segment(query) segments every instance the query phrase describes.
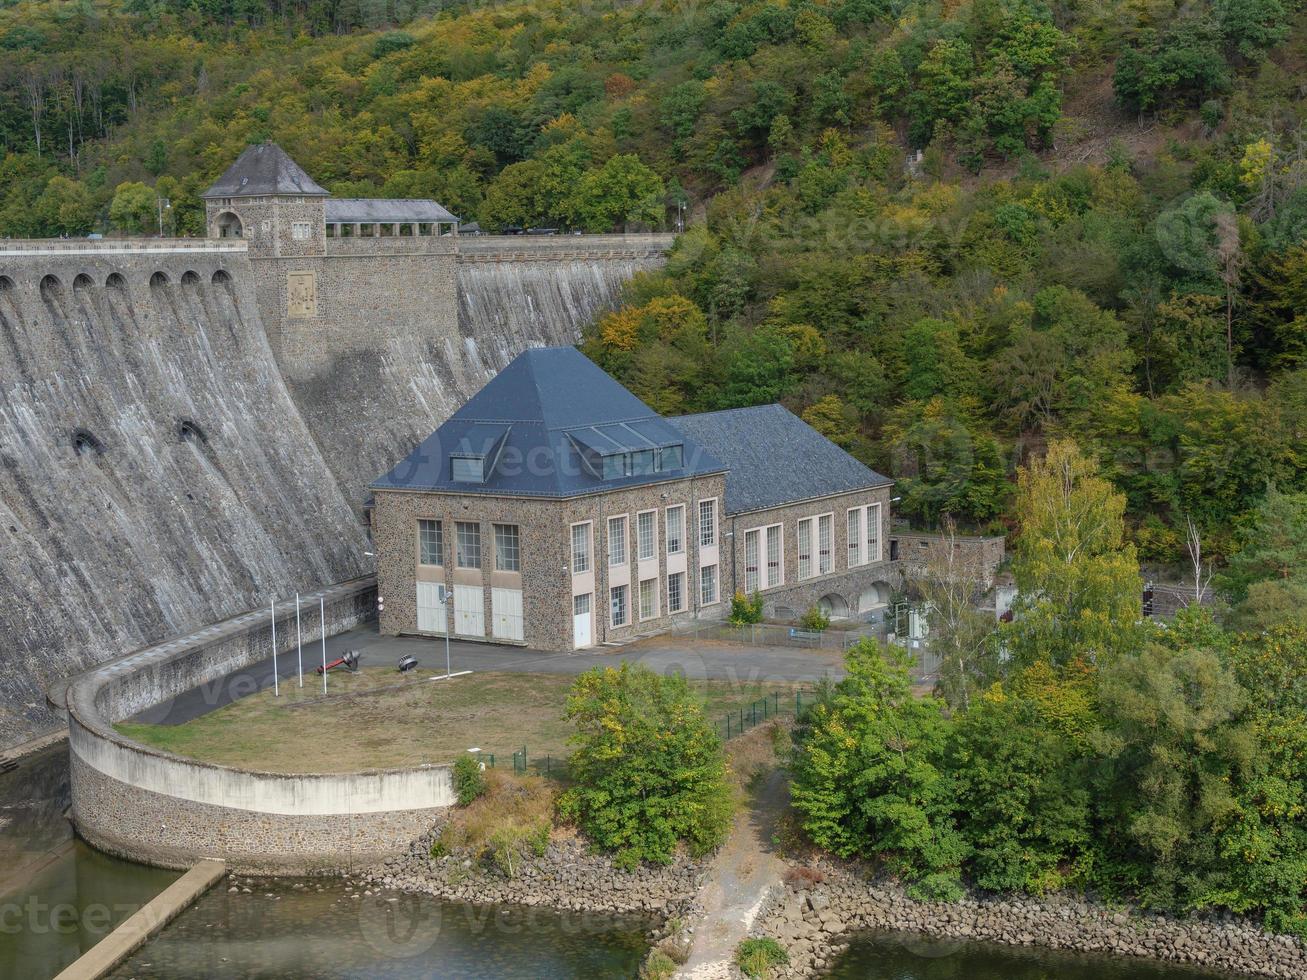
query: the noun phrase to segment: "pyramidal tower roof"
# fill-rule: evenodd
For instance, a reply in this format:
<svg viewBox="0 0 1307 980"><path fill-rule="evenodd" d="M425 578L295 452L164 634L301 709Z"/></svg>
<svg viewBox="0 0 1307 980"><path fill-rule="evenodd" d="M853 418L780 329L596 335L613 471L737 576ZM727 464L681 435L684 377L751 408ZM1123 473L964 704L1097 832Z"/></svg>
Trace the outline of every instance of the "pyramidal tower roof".
<svg viewBox="0 0 1307 980"><path fill-rule="evenodd" d="M288 195L319 196L328 197L329 192L318 184L276 143L266 142L248 146L227 170L201 197L206 198Z"/></svg>
<svg viewBox="0 0 1307 980"><path fill-rule="evenodd" d="M723 465L573 347L544 347L523 351L401 462L371 485L375 489L563 497L725 471ZM461 479L459 472L468 460L476 461L477 479Z"/></svg>

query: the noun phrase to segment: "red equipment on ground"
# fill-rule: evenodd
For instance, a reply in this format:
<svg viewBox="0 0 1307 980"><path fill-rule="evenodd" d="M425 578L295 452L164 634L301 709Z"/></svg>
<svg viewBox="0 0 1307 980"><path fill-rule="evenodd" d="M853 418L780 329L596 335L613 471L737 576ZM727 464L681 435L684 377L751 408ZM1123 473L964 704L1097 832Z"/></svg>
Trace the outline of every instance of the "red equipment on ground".
<svg viewBox="0 0 1307 980"><path fill-rule="evenodd" d="M339 667L343 667L351 672L355 672L359 669L360 653L356 650L349 650L340 657L326 664L325 670L330 671ZM316 671L319 675L323 673L325 669L321 666L317 666Z"/></svg>

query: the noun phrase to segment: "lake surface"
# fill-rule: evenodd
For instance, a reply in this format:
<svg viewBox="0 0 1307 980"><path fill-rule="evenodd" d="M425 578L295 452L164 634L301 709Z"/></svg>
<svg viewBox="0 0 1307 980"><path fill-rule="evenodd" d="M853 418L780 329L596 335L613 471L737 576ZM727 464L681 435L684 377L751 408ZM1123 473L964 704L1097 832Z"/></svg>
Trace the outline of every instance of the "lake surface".
<svg viewBox="0 0 1307 980"><path fill-rule="evenodd" d="M119 980L301 977L394 980L484 978L547 980L633 977L647 949L648 920L450 903L427 897L385 893L354 899L355 890L334 879L254 879L248 892L229 893L226 880L208 893L111 975ZM51 978L179 875L106 856L75 839L64 813L68 805L67 747L64 743L23 761L17 770L0 776L0 978ZM827 976L844 980L1236 980L1243 978L1133 959L1083 955L982 943L941 943L908 934L870 933L859 936Z"/></svg>
<svg viewBox="0 0 1307 980"><path fill-rule="evenodd" d="M652 922L641 919L465 905L422 896L382 893L357 899L339 880L254 880L251 893L229 893L227 881L219 884L110 976L121 979L298 977L403 980L410 978L518 978L534 980L634 977L648 945L644 937Z"/></svg>
<svg viewBox="0 0 1307 980"><path fill-rule="evenodd" d="M154 869L109 857L76 840L63 814L68 805L67 744L59 744L26 760L15 770L0 776L0 978L41 978L54 976L177 878L177 872Z"/></svg>
<svg viewBox="0 0 1307 980"><path fill-rule="evenodd" d="M831 980L1249 980L1238 975L1167 965L1135 958L1092 955L988 943L938 941L908 933L871 932L859 934L827 975Z"/></svg>

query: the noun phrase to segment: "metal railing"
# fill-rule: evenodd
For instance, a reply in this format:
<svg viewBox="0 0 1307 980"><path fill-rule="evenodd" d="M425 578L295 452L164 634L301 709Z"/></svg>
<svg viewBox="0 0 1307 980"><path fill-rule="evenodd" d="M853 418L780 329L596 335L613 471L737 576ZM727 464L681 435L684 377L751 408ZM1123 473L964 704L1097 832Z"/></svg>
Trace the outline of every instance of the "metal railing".
<svg viewBox="0 0 1307 980"><path fill-rule="evenodd" d="M799 626L769 623L734 625L726 621L702 619L682 619L673 624L671 633L700 641L712 641L748 646L844 650L865 639L873 640L883 645L886 641L886 629L883 623L870 624L866 623L844 622L820 631L812 631Z"/></svg>
<svg viewBox="0 0 1307 980"><path fill-rule="evenodd" d="M815 702L818 693L811 689L798 689L791 692L776 691L724 715L713 725L723 741L728 741L745 733L758 725L783 716L794 718L801 716L805 708Z"/></svg>

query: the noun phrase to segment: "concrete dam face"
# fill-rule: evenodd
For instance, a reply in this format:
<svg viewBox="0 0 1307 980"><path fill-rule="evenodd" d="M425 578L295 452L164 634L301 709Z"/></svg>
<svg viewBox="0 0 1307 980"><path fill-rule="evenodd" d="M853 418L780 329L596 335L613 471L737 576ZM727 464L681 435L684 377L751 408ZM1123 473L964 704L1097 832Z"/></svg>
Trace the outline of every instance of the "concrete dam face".
<svg viewBox="0 0 1307 980"><path fill-rule="evenodd" d="M497 239L472 240L433 282L392 282L389 289L410 289L427 316L387 310L366 276L344 276L328 263L320 275L356 298L356 307L339 306L332 325L288 319L271 285L287 260L253 260L241 241L0 242L0 532L5 540L0 566L0 747L56 726L44 696L49 682L179 632L369 571L367 530L360 517L366 487L524 347L575 342L585 321L616 302L623 282L638 270L656 266L670 241L650 236L640 245L564 240L508 245Z"/></svg>

